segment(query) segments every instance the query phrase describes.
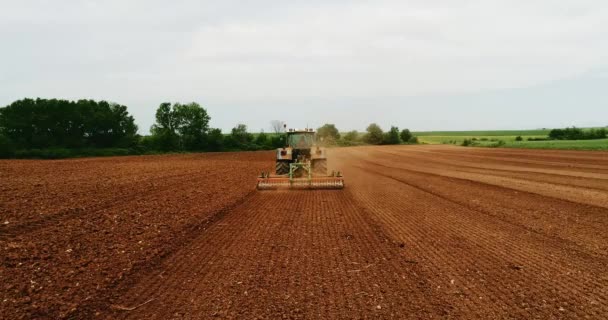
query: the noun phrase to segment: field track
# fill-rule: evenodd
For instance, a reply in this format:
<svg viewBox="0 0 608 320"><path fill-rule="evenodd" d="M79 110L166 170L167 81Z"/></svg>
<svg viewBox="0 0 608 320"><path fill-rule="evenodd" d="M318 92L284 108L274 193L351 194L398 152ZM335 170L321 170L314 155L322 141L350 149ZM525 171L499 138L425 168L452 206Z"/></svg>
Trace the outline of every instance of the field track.
<svg viewBox="0 0 608 320"><path fill-rule="evenodd" d="M0 161L0 319L59 318L136 319L269 318L464 318L493 319L608 318L608 152L592 152L465 148L441 145L340 148L331 150L330 168L343 170L347 186L343 191L254 191L256 173L273 168L272 152L155 156L49 161Z"/></svg>

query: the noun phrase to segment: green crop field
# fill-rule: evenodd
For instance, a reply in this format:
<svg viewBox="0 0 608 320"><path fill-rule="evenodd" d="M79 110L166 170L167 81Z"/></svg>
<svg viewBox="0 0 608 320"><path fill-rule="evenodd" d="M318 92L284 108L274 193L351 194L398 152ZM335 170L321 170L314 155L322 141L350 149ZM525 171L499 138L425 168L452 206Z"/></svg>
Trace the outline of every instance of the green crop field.
<svg viewBox="0 0 608 320"><path fill-rule="evenodd" d="M413 132L413 134L419 137L436 136L442 136L459 137L463 136L474 137L479 137L512 136L514 137L519 136L546 136L550 133L550 129L539 129L537 130L507 130L485 131L427 131Z"/></svg>
<svg viewBox="0 0 608 320"><path fill-rule="evenodd" d="M515 142L517 135L439 135L435 136L430 135L426 136L418 136L420 143L433 144L460 144L466 139L470 139L485 140L493 142L500 140L507 142L511 141ZM524 140L526 140L529 138L545 138L547 135L521 135Z"/></svg>
<svg viewBox="0 0 608 320"><path fill-rule="evenodd" d="M545 138L549 133L550 129L540 129L536 130L507 130L485 131L435 131L413 132L414 135L418 136L420 142L428 144L461 144L466 139L488 140L494 142L498 140L502 140L506 142L515 141L516 136L521 136L525 141L529 138Z"/></svg>
<svg viewBox="0 0 608 320"><path fill-rule="evenodd" d="M559 140L537 141L526 141L530 138L546 138L549 133L550 129L540 129L536 130L508 130L486 131L437 131L413 132L419 139L419 143L434 144L450 144L461 145L465 139L474 140L474 145L482 147L494 147L498 146L508 148L558 149L579 150L608 150L608 139L594 140ZM516 141L516 136L521 136L524 141Z"/></svg>
<svg viewBox="0 0 608 320"><path fill-rule="evenodd" d="M608 139L599 139L597 140L561 140L539 141L520 141L522 142L512 141L507 142L501 147L512 148L521 148L544 149L555 149L578 150L608 150Z"/></svg>

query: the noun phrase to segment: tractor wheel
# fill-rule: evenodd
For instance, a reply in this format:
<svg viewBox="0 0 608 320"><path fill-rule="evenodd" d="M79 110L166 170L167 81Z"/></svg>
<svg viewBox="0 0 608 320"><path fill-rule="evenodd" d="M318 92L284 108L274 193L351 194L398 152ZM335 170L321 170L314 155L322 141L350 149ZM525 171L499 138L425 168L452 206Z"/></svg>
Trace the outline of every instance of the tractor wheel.
<svg viewBox="0 0 608 320"><path fill-rule="evenodd" d="M318 175L327 175L327 160L325 159L320 159L318 160L314 160L312 164L312 168L313 174Z"/></svg>
<svg viewBox="0 0 608 320"><path fill-rule="evenodd" d="M276 164L276 174L279 175L284 175L289 174L289 162L281 161L277 161Z"/></svg>

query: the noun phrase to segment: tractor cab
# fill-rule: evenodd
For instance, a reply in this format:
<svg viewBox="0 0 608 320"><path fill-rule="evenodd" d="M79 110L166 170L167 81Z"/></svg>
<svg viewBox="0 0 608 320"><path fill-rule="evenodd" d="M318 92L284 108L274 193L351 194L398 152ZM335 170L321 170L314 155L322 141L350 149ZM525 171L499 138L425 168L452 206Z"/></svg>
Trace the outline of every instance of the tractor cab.
<svg viewBox="0 0 608 320"><path fill-rule="evenodd" d="M311 149L315 144L315 133L313 129L309 129L299 130L290 129L287 133L287 144L290 148L297 149Z"/></svg>

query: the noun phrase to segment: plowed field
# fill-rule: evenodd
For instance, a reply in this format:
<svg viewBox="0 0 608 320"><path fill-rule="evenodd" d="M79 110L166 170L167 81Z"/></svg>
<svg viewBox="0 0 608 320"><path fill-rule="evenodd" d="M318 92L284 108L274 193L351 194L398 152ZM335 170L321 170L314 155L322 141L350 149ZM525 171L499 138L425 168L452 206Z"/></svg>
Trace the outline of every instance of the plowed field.
<svg viewBox="0 0 608 320"><path fill-rule="evenodd" d="M595 152L483 149L442 146L395 146L332 149L329 166L344 171L347 187L343 190L321 191L254 191L256 173L273 167L273 152L128 157L50 161L0 161L0 319L95 319L312 318L457 318L500 319L527 318L608 318L608 152Z"/></svg>

